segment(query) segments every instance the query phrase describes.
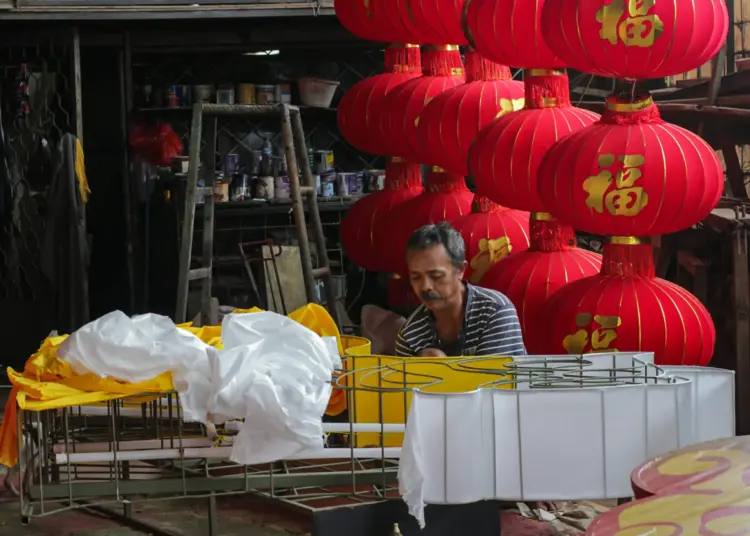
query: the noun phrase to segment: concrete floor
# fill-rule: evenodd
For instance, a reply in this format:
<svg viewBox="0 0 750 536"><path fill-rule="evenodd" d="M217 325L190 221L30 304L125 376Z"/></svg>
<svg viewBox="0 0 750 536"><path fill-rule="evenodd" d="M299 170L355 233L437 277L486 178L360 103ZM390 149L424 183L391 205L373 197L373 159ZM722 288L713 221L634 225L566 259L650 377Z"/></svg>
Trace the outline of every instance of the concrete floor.
<svg viewBox="0 0 750 536"><path fill-rule="evenodd" d="M54 514L46 517L32 519L30 525L21 525L17 499L6 491L0 498L0 536L143 536L150 533L132 529L98 515L75 511ZM249 497L227 497L219 499L219 535L224 536L287 536L291 534L304 535L309 530L303 516L256 501ZM155 501L133 504L133 514L138 520L150 523L176 536L208 536L207 500L194 501Z"/></svg>

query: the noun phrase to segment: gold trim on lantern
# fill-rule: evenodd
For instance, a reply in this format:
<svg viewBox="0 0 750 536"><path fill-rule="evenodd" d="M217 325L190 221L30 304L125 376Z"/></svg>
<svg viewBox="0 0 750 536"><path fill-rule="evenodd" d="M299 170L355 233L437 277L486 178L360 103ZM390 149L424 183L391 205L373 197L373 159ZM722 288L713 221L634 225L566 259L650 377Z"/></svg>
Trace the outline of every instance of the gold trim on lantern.
<svg viewBox="0 0 750 536"><path fill-rule="evenodd" d="M393 163L403 163L404 161L405 160L401 157L395 156L394 157L390 157L390 162Z"/></svg>
<svg viewBox="0 0 750 536"><path fill-rule="evenodd" d="M552 69L525 69L524 72L524 76L558 76L565 75L565 72L563 71Z"/></svg>
<svg viewBox="0 0 750 536"><path fill-rule="evenodd" d="M419 48L420 45L416 44L408 43L393 43L388 47L391 48Z"/></svg>
<svg viewBox="0 0 750 536"><path fill-rule="evenodd" d="M431 166L430 171L440 173L444 173L445 171L442 167L436 166Z"/></svg>
<svg viewBox="0 0 750 536"><path fill-rule="evenodd" d="M397 280L401 279L401 276L398 274L392 274L391 277L393 280Z"/></svg>
<svg viewBox="0 0 750 536"><path fill-rule="evenodd" d="M462 68L452 68L451 71L451 76L464 76L465 74L464 69Z"/></svg>
<svg viewBox="0 0 750 536"><path fill-rule="evenodd" d="M608 110L616 112L637 112L645 109L653 105L653 100L650 96L645 99L632 103L623 103L612 100L607 100L606 105Z"/></svg>
<svg viewBox="0 0 750 536"><path fill-rule="evenodd" d="M641 239L637 237L633 236L612 236L609 240L610 244L623 245L638 245L643 243Z"/></svg>
<svg viewBox="0 0 750 536"><path fill-rule="evenodd" d="M530 215L530 221L556 221L555 217L549 213L543 212L531 212Z"/></svg>
<svg viewBox="0 0 750 536"><path fill-rule="evenodd" d="M425 47L425 51L459 51L460 49L458 45L429 45Z"/></svg>

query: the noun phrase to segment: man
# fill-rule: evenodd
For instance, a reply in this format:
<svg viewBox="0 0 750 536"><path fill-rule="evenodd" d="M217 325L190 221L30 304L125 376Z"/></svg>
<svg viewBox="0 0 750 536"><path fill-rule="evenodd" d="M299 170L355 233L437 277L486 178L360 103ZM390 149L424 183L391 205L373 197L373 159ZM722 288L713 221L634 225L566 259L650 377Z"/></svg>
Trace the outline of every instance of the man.
<svg viewBox="0 0 750 536"><path fill-rule="evenodd" d="M413 290L423 303L410 317L399 333L396 342L396 355L406 357L475 356L497 355L508 356L524 355L525 351L520 324L515 308L508 298L499 292L474 286L463 281L463 276L467 266L463 240L460 234L448 224L444 222L436 225L427 225L416 231L408 240L406 254L410 280Z"/></svg>

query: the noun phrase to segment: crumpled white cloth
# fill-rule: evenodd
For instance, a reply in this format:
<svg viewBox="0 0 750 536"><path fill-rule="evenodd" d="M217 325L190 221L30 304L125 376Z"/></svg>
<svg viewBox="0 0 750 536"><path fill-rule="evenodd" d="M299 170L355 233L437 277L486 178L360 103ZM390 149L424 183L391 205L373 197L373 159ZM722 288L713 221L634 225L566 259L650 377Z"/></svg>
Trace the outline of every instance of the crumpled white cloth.
<svg viewBox="0 0 750 536"><path fill-rule="evenodd" d="M146 381L166 372L171 372L175 389L179 392L185 420L201 422L211 427L213 422L223 422L230 419L245 419L234 442L231 460L244 464L263 463L283 459L303 451L323 447L322 418L330 398L332 373L341 365L335 338L323 337L287 317L270 312L227 315L222 324L223 350L215 350L188 331L178 328L169 318L153 313L130 318L120 311L114 311L82 327L67 338L58 351L58 356L69 363L76 373L89 373L133 383Z"/></svg>
<svg viewBox="0 0 750 536"><path fill-rule="evenodd" d="M228 315L222 325L222 338L225 350L208 349L214 388L209 407L217 421L232 419L244 419L233 445L231 460L243 464L264 463L289 457L304 451L323 447L322 418L331 394L331 377L335 369L342 365L337 351L333 351L330 343L307 328L288 318L272 312Z"/></svg>
<svg viewBox="0 0 750 536"><path fill-rule="evenodd" d="M206 350L210 347L193 334L177 327L170 318L155 314L138 315L131 318L121 311L113 311L85 325L70 335L58 349L58 357L69 363L77 374L92 373L104 378L111 377L125 382L136 383L146 381L166 372L171 372L175 389L179 392L185 420L205 422L207 414L207 402L212 391L209 360Z"/></svg>

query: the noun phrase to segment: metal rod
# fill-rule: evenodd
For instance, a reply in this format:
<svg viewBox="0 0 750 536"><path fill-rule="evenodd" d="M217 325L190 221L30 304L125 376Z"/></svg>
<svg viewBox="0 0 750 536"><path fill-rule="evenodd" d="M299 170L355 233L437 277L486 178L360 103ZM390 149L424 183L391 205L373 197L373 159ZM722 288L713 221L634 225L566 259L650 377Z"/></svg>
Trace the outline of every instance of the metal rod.
<svg viewBox="0 0 750 536"><path fill-rule="evenodd" d="M163 449L128 451L121 450L105 452L71 453L57 453L55 458L57 464L70 464L99 463L117 461L142 461L180 459L228 459L231 455L233 447L210 447L204 448ZM400 458L401 448L397 447L382 448L378 447L366 447L362 448L323 448L315 450L307 450L287 458L287 460L349 459L353 456L357 458L379 459L384 458Z"/></svg>

